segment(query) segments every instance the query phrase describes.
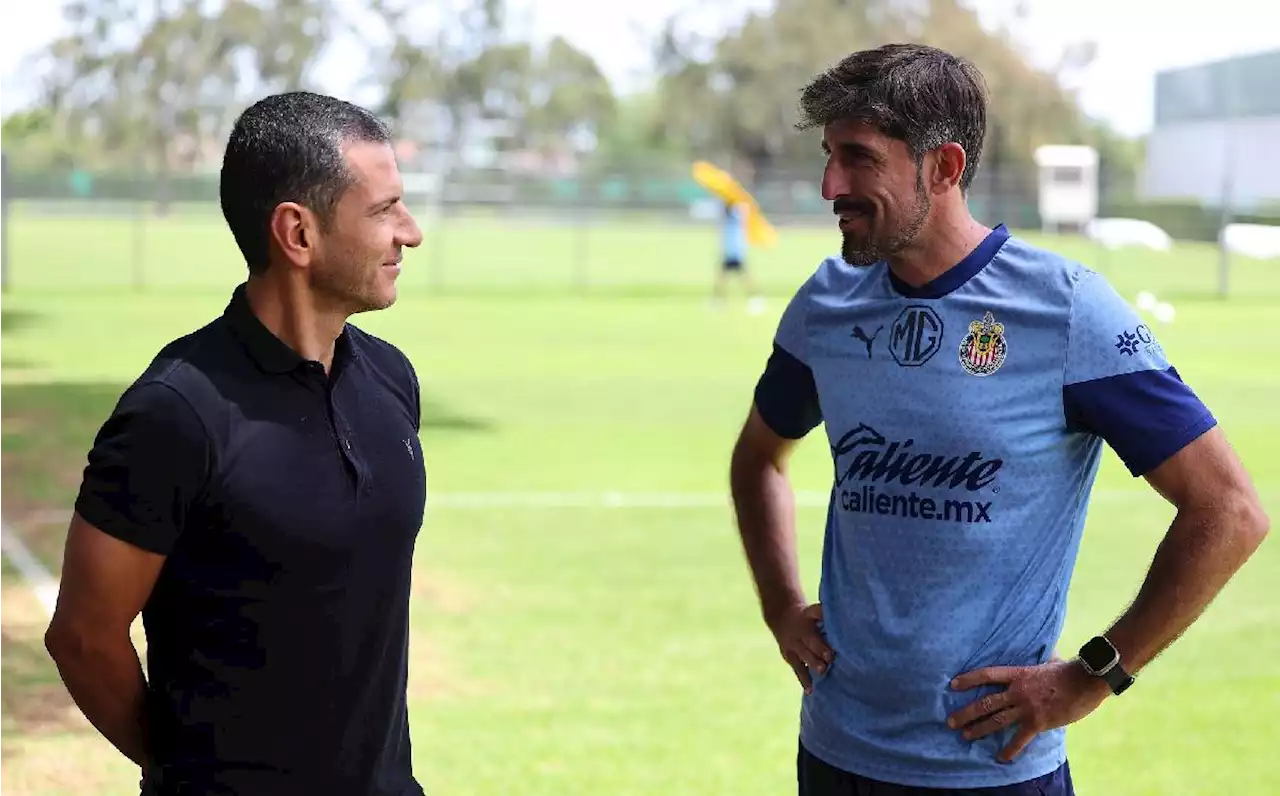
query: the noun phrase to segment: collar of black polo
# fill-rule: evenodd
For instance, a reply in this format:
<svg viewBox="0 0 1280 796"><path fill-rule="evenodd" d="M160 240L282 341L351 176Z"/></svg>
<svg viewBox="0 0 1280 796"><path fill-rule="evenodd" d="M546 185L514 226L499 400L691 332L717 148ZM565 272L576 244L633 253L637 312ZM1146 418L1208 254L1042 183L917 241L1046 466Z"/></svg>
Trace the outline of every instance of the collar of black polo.
<svg viewBox="0 0 1280 796"><path fill-rule="evenodd" d="M241 343L254 361L265 371L271 373L288 373L305 364L306 360L271 332L254 314L246 294L246 283L241 283L235 289L223 314L233 334ZM344 325L342 332L335 342L335 360L355 357L356 353L349 327Z"/></svg>

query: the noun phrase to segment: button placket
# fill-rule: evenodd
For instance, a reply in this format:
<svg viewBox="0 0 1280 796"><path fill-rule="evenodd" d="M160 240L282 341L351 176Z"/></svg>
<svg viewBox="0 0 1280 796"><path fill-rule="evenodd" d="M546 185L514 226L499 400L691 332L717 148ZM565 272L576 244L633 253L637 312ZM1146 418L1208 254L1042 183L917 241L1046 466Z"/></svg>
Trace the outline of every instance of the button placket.
<svg viewBox="0 0 1280 796"><path fill-rule="evenodd" d="M357 495L367 487L367 479L353 444L353 430L340 408L338 398L339 383L343 380L339 379L332 382L327 394L329 415L335 437Z"/></svg>

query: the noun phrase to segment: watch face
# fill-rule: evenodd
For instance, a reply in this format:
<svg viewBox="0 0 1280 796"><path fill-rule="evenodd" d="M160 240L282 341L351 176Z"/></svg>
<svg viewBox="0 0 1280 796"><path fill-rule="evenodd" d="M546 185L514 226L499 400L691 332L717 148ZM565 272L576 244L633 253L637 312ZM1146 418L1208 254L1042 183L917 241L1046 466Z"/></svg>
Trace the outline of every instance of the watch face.
<svg viewBox="0 0 1280 796"><path fill-rule="evenodd" d="M1080 651L1080 658L1092 670L1099 671L1109 666L1118 656L1116 651L1108 641L1101 637L1095 637L1085 644Z"/></svg>

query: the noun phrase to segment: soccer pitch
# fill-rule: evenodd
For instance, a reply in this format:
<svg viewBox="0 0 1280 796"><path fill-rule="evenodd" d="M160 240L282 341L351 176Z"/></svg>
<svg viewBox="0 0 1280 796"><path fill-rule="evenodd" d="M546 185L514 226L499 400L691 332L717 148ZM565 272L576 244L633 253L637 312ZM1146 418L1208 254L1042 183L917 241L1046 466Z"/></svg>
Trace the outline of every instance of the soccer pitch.
<svg viewBox="0 0 1280 796"><path fill-rule="evenodd" d="M715 228L615 220L563 226L495 217L451 220L406 256L400 301L388 311L356 317L354 323L399 345L412 358L422 383L429 503L416 554L410 701L416 772L430 794L792 794L799 688L760 620L727 499L727 461L786 297L839 242L836 229L780 229L780 244L751 262L770 295L765 313L750 316L737 298L719 312L708 305L718 240ZM160 221L18 212L10 229L14 288L3 307L3 496L6 521L51 570L58 567L67 513L93 434L127 384L162 344L219 314L244 271L221 221L205 209ZM1280 737L1280 613L1271 579L1280 569L1280 547L1269 541L1195 627L1141 675L1135 687L1068 731L1073 774L1080 794L1268 794L1280 792L1280 775L1271 757ZM1272 517L1280 514L1280 425L1273 408L1280 382L1272 336L1280 331L1280 264L1235 260L1230 301L1213 298L1215 250L1187 245L1171 253L1102 253L1089 244L1063 237L1049 244L1100 269L1129 298L1146 289L1177 307L1175 323L1152 325L1173 362L1213 409L1252 473ZM43 610L6 560L3 575L3 791L14 796L129 792L137 773L80 719L42 648ZM1173 510L1108 454L1095 492L1060 649L1066 655L1108 624L1134 594ZM805 498L798 516L805 587L815 597L830 463L820 428L801 447L791 475ZM135 252L145 253L144 292L130 290Z"/></svg>

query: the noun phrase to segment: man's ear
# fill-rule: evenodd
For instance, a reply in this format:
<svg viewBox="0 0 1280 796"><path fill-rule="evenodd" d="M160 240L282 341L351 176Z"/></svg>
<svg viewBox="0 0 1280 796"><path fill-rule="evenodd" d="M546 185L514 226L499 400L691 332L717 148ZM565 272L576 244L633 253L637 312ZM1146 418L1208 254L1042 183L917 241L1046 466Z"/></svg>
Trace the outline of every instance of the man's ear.
<svg viewBox="0 0 1280 796"><path fill-rule="evenodd" d="M948 142L933 150L933 167L927 181L929 191L936 194L945 193L960 184L967 162L967 155L964 149L958 142Z"/></svg>
<svg viewBox="0 0 1280 796"><path fill-rule="evenodd" d="M318 237L318 225L316 217L308 208L293 202L283 202L275 207L270 218L270 236L285 260L296 266L305 267L309 265L315 254Z"/></svg>

